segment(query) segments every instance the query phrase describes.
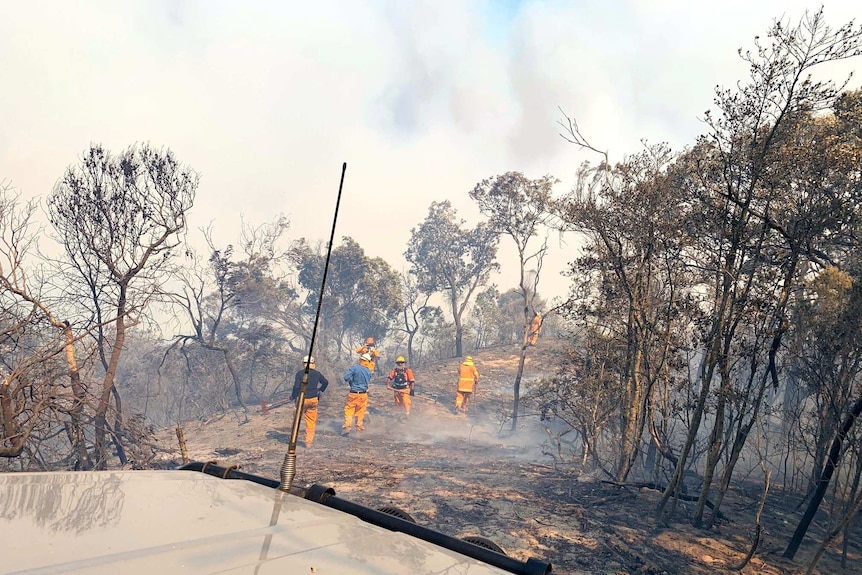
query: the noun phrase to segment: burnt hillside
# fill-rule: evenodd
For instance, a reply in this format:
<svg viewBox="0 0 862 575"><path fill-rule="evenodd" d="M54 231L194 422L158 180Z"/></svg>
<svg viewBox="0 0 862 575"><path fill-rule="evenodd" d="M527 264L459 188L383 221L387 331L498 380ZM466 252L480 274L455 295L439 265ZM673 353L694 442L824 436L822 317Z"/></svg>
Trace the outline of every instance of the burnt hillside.
<svg viewBox="0 0 862 575"><path fill-rule="evenodd" d="M537 417L524 417L519 433L510 435L505 417L510 410L511 386L517 366L517 346L481 350L473 354L483 383L468 416L453 412L457 359L416 370L417 392L409 421L397 410L383 377L376 377L369 393L369 413L365 430L343 438L340 433L346 388L338 375L318 366L332 383L321 404L317 435L313 448L298 448L296 485L324 484L333 487L340 496L371 507L396 506L410 513L419 523L451 535L482 535L495 541L511 555L523 560L531 556L552 562L556 573L637 574L711 573L740 563L750 545L749 537L759 494L757 489L730 495L726 520L713 531L696 530L683 520L688 503L680 502L680 519L667 528L655 529L652 518L660 493L651 489L613 485L579 469L575 462L566 465L554 464L549 437ZM276 479L287 448L294 407L290 404L263 411L259 407L249 413L247 423L236 413L183 425L191 460L215 460L239 464L244 471ZM777 556L795 522L793 510L780 508L782 498L774 496L764 515L766 534L760 551L742 573L782 574L787 566ZM544 340L529 351L524 384L550 373L559 342ZM181 461L174 429L164 429L157 436L164 450L159 465L176 465ZM823 573L846 573L829 554L820 564ZM859 549L852 548L851 556L858 560Z"/></svg>

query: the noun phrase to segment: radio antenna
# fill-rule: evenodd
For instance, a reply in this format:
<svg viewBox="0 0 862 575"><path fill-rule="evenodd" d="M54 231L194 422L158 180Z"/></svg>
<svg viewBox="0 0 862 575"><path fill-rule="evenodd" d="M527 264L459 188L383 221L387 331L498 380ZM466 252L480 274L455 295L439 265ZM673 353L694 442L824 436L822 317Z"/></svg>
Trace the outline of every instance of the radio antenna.
<svg viewBox="0 0 862 575"><path fill-rule="evenodd" d="M297 398L296 408L287 453L280 469L280 481L279 490L289 493L296 473L296 449L302 409L307 389L310 366L310 361L306 361L304 367L304 371L299 394ZM318 303L307 358L311 360L321 311L325 285L329 266L338 214L347 165L344 161L342 168L340 181L329 241L318 299Z"/></svg>

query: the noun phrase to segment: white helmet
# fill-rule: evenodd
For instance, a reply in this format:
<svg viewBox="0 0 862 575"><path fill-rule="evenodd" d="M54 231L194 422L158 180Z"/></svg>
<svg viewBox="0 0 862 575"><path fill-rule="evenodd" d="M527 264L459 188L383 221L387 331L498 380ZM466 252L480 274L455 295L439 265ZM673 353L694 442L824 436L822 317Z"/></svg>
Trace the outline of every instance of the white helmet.
<svg viewBox="0 0 862 575"><path fill-rule="evenodd" d="M302 361L303 361L304 364L314 364L315 362L313 356L305 356Z"/></svg>
<svg viewBox="0 0 862 575"><path fill-rule="evenodd" d="M368 353L365 353L361 354L360 358L365 361L371 361L372 359L370 354Z"/></svg>

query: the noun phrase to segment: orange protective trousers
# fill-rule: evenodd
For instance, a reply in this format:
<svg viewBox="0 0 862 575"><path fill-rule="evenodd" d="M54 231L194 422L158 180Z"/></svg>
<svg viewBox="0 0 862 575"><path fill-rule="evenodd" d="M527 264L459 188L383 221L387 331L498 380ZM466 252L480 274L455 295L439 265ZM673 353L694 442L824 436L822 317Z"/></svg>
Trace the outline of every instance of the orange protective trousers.
<svg viewBox="0 0 862 575"><path fill-rule="evenodd" d="M364 425L363 421L367 410L368 393L356 393L352 392L348 394L344 410L344 423L343 428L349 430L352 428L354 416L356 420L357 429L364 430Z"/></svg>
<svg viewBox="0 0 862 575"><path fill-rule="evenodd" d="M393 389L394 395L395 404L399 406L403 406L407 415L409 415L411 409L412 399L410 395L410 388L408 387L404 389Z"/></svg>
<svg viewBox="0 0 862 575"><path fill-rule="evenodd" d="M531 345L535 345L539 336L541 328L542 322L542 317L537 315L531 322L528 335L528 343Z"/></svg>
<svg viewBox="0 0 862 575"><path fill-rule="evenodd" d="M310 446L313 442L315 434L318 415L318 410L319 398L306 398L303 403L302 410L302 414L304 418L305 426L305 440L306 446Z"/></svg>
<svg viewBox="0 0 862 575"><path fill-rule="evenodd" d="M462 409L463 405L463 411L467 412L470 399L473 393L472 391L464 391L458 390L456 393L456 409Z"/></svg>

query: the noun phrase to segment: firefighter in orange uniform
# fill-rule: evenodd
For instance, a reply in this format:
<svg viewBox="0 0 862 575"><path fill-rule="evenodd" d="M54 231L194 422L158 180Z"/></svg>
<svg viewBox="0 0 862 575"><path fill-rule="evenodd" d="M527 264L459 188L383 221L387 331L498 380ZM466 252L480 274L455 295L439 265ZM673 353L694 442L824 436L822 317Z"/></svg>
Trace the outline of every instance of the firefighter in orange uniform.
<svg viewBox="0 0 862 575"><path fill-rule="evenodd" d="M536 343L539 336L541 330L542 320L542 316L536 312L531 322L528 334L528 341L529 345L534 346Z"/></svg>
<svg viewBox="0 0 862 575"><path fill-rule="evenodd" d="M387 388L392 389L394 393L395 405L403 405L406 415L409 416L411 408L411 397L414 393L415 381L412 369L406 366L406 360L402 355L396 358L396 367L391 370L388 377Z"/></svg>
<svg viewBox="0 0 862 575"><path fill-rule="evenodd" d="M364 353L360 355L360 356L358 361L360 365L366 368L373 374L375 370L375 362L373 357L368 353Z"/></svg>
<svg viewBox="0 0 862 575"><path fill-rule="evenodd" d="M472 356L467 356L464 361L459 367L459 377L457 386L456 401L456 410L467 413L469 402L473 394L477 391L480 377L479 373L474 364Z"/></svg>
<svg viewBox="0 0 862 575"><path fill-rule="evenodd" d="M371 378L371 373L366 364L372 361L369 353L363 353L358 363L353 365L343 378L349 385L349 391L344 410L344 424L342 430L342 435L349 435L355 417L357 430L361 431L365 429L364 422L368 401L368 390Z"/></svg>
<svg viewBox="0 0 862 575"><path fill-rule="evenodd" d="M355 349L356 353L361 355L367 353L371 359L370 364L366 365L372 373L376 373L376 362L381 355L376 347L374 337L367 337L364 345Z"/></svg>
<svg viewBox="0 0 862 575"><path fill-rule="evenodd" d="M329 382L320 372L315 369L315 359L306 355L303 359L303 369L297 371L291 396L291 400L296 400L300 393L301 384L305 371L304 366L308 364L308 382L303 403L301 407L305 425L305 447L311 447L314 441L320 396L326 389Z"/></svg>

